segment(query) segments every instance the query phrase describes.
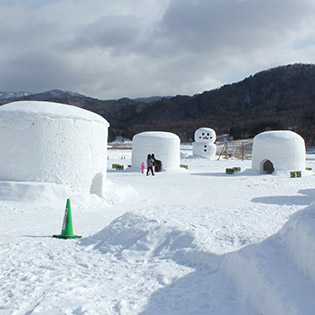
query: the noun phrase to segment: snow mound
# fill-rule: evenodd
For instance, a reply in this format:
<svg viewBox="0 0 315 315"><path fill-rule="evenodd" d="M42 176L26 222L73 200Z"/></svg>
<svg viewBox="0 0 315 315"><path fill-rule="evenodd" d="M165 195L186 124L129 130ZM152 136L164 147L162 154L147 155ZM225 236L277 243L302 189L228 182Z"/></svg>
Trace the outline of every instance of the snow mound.
<svg viewBox="0 0 315 315"><path fill-rule="evenodd" d="M93 245L95 250L96 249L104 253L109 253L113 254L117 257L129 257L141 255L153 258L162 257L163 259L175 257L179 252L188 251L197 247L193 244L194 236L190 233L181 231L173 227L162 223L164 222L154 219L150 219L143 216L130 213L125 213L124 215L116 219L109 225L95 235L82 240L81 245Z"/></svg>
<svg viewBox="0 0 315 315"><path fill-rule="evenodd" d="M139 193L130 185L120 182L122 183L114 183L108 180L106 182L104 199L107 203L112 205L115 204L119 204L124 203L131 200L133 198L137 198L139 197Z"/></svg>
<svg viewBox="0 0 315 315"><path fill-rule="evenodd" d="M179 265L183 265L192 269L193 271L165 286L151 295L149 302L141 314L192 314L202 312L220 314L310 314L315 306L313 294L315 290L315 234L314 230L315 222L315 203L308 208L294 216L278 233L259 244L251 245L237 251L219 256L198 250L193 233L170 226L165 222L132 213L127 213L117 219L98 233L81 241L81 245L91 246L103 254L110 254L121 260L125 260L129 263L146 260L163 261L172 261Z"/></svg>
<svg viewBox="0 0 315 315"><path fill-rule="evenodd" d="M297 218L288 222L286 226L281 230L280 235L283 240L285 248L298 268L306 275L311 278L313 283L315 284L315 269L314 265L315 259L315 234L314 230L315 222L315 202L313 202L310 207L305 210L301 212L296 214Z"/></svg>
<svg viewBox="0 0 315 315"><path fill-rule="evenodd" d="M315 257L315 234L314 230L315 220L315 206L313 205L297 214L276 234L260 244L249 246L234 253L226 254L221 265L222 271L236 283L238 290L243 297L241 302L249 304L260 313L265 314L311 314L310 310L314 310L315 304L313 293L315 289L315 269L314 265Z"/></svg>

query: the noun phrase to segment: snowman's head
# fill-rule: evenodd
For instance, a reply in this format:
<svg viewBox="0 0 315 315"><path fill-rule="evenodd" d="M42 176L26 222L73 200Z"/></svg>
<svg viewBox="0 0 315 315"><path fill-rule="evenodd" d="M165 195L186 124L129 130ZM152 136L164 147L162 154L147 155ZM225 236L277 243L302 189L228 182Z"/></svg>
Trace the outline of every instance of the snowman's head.
<svg viewBox="0 0 315 315"><path fill-rule="evenodd" d="M194 138L196 142L201 142L214 143L216 139L216 134L214 130L210 128L200 128L195 131L195 133Z"/></svg>

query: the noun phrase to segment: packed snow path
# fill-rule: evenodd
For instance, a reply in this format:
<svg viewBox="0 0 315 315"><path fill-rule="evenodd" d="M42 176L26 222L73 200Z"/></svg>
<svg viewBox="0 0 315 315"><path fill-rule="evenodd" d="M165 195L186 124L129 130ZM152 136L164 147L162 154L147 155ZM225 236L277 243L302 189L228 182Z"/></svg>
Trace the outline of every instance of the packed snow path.
<svg viewBox="0 0 315 315"><path fill-rule="evenodd" d="M315 231L315 207L311 206L305 209L315 199L314 176L311 171L301 178L290 179L288 174L258 175L250 171L250 161L209 161L202 159L188 158L180 162L189 166L189 170L158 173L155 177L142 175L129 169L124 171L108 171L108 193L105 200L92 195L77 195L56 185L25 183L0 182L0 210L1 216L0 231L0 314L203 314L312 314L315 307ZM75 233L84 235L84 239L67 241L54 239L50 236L60 232L66 197L71 199ZM242 166L242 173L233 175L225 175L225 167ZM124 160L110 160L109 164L117 162L129 164L128 151ZM315 161L309 161L307 166L314 167Z"/></svg>

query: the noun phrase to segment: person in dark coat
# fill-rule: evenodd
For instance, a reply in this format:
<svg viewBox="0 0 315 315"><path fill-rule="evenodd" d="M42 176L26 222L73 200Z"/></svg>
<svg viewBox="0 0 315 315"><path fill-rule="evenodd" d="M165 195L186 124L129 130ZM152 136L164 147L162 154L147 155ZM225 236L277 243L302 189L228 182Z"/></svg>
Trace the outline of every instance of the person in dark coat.
<svg viewBox="0 0 315 315"><path fill-rule="evenodd" d="M148 153L147 162L147 171L146 175L148 176L150 171L151 171L153 177L155 175L154 173L153 166L154 160L153 160L151 155L149 154Z"/></svg>
<svg viewBox="0 0 315 315"><path fill-rule="evenodd" d="M151 156L152 160L153 158L153 163L154 169L156 172L160 172L162 168L162 163L161 161L156 159L153 153Z"/></svg>

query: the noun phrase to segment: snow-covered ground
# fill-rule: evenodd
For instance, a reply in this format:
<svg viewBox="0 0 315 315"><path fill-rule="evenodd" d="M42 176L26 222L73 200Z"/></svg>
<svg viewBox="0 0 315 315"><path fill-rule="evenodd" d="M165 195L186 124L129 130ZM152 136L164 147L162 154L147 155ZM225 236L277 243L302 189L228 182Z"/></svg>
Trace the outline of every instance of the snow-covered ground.
<svg viewBox="0 0 315 315"><path fill-rule="evenodd" d="M181 146L181 164L188 165L188 169L158 173L154 176L146 176L128 166L131 156L131 150L109 150L107 190L105 200L93 195L78 195L59 185L22 182L0 182L0 314L227 314L315 314L315 204L311 205L315 198L314 155L309 155L305 165L314 171L304 171L301 178L290 178L288 171L271 175L260 175L252 171L250 160L209 160L191 157L191 146ZM60 233L67 198L71 199L74 233L82 235L82 240L59 240L51 236ZM242 172L232 175L225 174L225 168L241 167ZM113 170L110 166L117 163L125 165L125 171Z"/></svg>

